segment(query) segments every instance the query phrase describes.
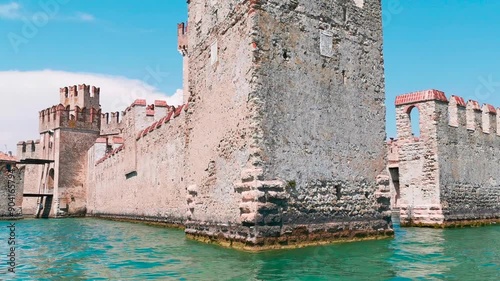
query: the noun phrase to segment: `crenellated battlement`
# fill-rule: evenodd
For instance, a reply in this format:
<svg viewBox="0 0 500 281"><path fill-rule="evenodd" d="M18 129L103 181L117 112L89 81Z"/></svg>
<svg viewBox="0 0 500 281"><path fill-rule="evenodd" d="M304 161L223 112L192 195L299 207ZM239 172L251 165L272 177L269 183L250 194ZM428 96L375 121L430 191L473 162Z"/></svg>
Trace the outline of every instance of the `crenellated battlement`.
<svg viewBox="0 0 500 281"><path fill-rule="evenodd" d="M81 108L90 108L92 107L96 108L100 108L100 88L84 84L79 84L81 85L76 85L60 88L60 103L66 107L69 106L72 110L77 106Z"/></svg>
<svg viewBox="0 0 500 281"><path fill-rule="evenodd" d="M164 117L157 121L156 121L149 126L137 133L136 141L144 137L148 134L159 128L164 124L168 123L172 119L179 117L183 111L187 111L188 107L188 104L184 104L172 110Z"/></svg>
<svg viewBox="0 0 500 281"><path fill-rule="evenodd" d="M70 128L75 128L91 130L99 130L100 124L101 108L80 108L78 105L72 108L68 105L59 104L59 105L48 108L39 112L39 129L40 133L50 130L53 130L61 127Z"/></svg>
<svg viewBox="0 0 500 281"><path fill-rule="evenodd" d="M142 137L143 138L150 133L160 128L164 124L169 123L171 120L181 116L182 112L186 112L188 108L188 104L181 105L176 108L172 106L173 107L168 107L165 101L155 101L155 104L146 106L147 110L153 110L154 106L166 107L170 108L168 112L165 116L154 122L149 126L139 131L136 136L135 141L139 141ZM110 142L110 139L101 137L95 143L104 143L123 144L118 147L112 150L107 152L103 157L96 161L95 166L105 162L108 159L112 157L121 151L125 149L125 140L121 138L114 137ZM146 104L144 100L140 100L135 102L125 111L130 111L135 105L144 106ZM146 114L150 117L152 115Z"/></svg>
<svg viewBox="0 0 500 281"><path fill-rule="evenodd" d="M101 135L114 135L121 134L124 128L124 124L122 121L123 112L119 113L121 112L115 112L101 113Z"/></svg>
<svg viewBox="0 0 500 281"><path fill-rule="evenodd" d="M444 92L436 90L427 90L425 91L415 92L402 95L396 97L395 105L398 111L398 139L407 139L411 136L410 132L411 128L409 114L416 107L421 113L420 126L421 132L424 137L428 137L428 130L430 123L435 122L442 125L444 121L449 127L465 128L469 131L475 131L487 134L495 134L500 136L500 108L496 108L492 105L488 104L480 104L478 101L469 99L466 103L463 97L452 95L449 101ZM443 108L444 112L440 112L439 108ZM441 104L438 108L434 103Z"/></svg>
<svg viewBox="0 0 500 281"><path fill-rule="evenodd" d="M40 140L34 140L36 141L30 140L26 140L28 141L21 141L17 143L17 150L16 155L18 159L37 158L37 154L39 153Z"/></svg>

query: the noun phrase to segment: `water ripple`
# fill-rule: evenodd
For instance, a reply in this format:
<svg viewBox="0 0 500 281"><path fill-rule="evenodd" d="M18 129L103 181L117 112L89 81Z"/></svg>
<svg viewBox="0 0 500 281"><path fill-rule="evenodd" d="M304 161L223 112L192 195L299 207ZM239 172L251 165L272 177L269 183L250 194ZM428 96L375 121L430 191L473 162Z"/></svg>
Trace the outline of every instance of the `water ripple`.
<svg viewBox="0 0 500 281"><path fill-rule="evenodd" d="M187 240L182 231L129 223L124 223L91 219L66 219L62 220L27 220L16 222L17 247L16 252L17 274L9 276L16 280L287 280L479 280L500 280L500 226L479 228L442 230L438 229L396 228L395 239L331 245L293 250L275 251L256 254L244 253ZM8 250L7 239L0 243L0 253L4 260L0 264L0 272L6 272L5 254ZM7 222L0 222L0 229L5 226Z"/></svg>

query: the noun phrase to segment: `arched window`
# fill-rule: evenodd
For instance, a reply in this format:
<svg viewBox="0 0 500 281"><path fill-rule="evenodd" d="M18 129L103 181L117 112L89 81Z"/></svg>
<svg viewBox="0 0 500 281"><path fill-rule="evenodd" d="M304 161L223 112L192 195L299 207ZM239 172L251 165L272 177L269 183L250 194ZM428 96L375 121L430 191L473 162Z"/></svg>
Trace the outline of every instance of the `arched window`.
<svg viewBox="0 0 500 281"><path fill-rule="evenodd" d="M409 119L410 117L412 135L415 137L420 137L420 113L418 108L417 107L413 107L409 109Z"/></svg>

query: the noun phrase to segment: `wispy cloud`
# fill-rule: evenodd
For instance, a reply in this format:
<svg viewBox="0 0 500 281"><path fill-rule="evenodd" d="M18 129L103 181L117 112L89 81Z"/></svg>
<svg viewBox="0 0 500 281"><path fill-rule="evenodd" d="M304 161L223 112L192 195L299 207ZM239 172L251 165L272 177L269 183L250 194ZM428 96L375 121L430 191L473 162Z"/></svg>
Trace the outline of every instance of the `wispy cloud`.
<svg viewBox="0 0 500 281"><path fill-rule="evenodd" d="M42 8L35 13L27 9L16 2L12 2L5 4L0 4L0 19L7 20L32 20L35 15L38 17L44 17L55 20L60 21L66 21L89 22L93 22L97 19L93 14L78 11L72 15L68 16L60 16L56 13L57 14L51 14L46 10ZM58 11L59 7L55 10Z"/></svg>
<svg viewBox="0 0 500 281"><path fill-rule="evenodd" d="M80 21L89 22L95 21L95 17L92 15L87 13L79 12L76 15L75 19Z"/></svg>
<svg viewBox="0 0 500 281"><path fill-rule="evenodd" d="M15 2L10 2L12 3L4 4L0 4L0 19L8 19L12 20L21 18L21 5Z"/></svg>

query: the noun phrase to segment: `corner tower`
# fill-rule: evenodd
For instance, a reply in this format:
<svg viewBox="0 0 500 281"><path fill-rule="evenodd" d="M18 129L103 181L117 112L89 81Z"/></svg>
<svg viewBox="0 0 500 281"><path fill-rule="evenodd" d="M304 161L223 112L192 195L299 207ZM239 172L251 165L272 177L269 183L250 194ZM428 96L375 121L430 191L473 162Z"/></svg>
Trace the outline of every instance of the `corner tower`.
<svg viewBox="0 0 500 281"><path fill-rule="evenodd" d="M101 123L101 111L99 103L99 88L82 85L60 88L60 104L39 112L39 125L40 141L37 145L38 149L37 156L42 159L52 160L55 162L48 164L44 164L36 179L38 190L32 190L37 193L53 194L53 202L44 202L43 216L76 216L85 215L86 209L86 191L84 187L85 173L87 162L87 152L99 136Z"/></svg>
<svg viewBox="0 0 500 281"><path fill-rule="evenodd" d="M387 177L381 175L385 169L385 119L381 0L251 0L245 1L193 0L189 2L188 36L189 106L187 121L186 179L188 187L187 232L192 238L217 240L244 247L265 248L315 243L322 240L353 239L357 236L367 237L391 234Z"/></svg>

